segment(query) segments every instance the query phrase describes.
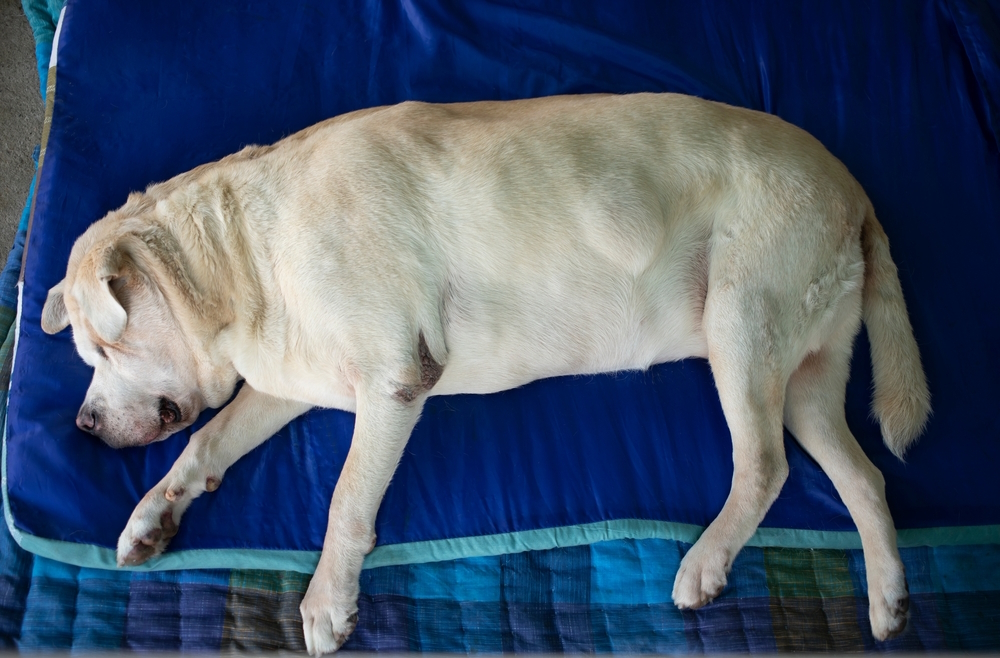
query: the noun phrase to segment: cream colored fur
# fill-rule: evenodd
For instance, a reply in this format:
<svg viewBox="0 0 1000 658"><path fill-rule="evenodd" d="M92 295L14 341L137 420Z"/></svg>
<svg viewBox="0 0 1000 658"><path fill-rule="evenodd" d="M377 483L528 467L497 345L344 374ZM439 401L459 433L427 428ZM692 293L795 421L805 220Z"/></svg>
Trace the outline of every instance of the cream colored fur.
<svg viewBox="0 0 1000 658"><path fill-rule="evenodd" d="M682 96L638 94L443 105L412 103L357 112L324 122L268 147L254 147L149 188L88 229L73 248L65 280L50 291L42 324L51 333L72 324L79 353L96 371L77 423L115 446L156 441L191 423L205 406L223 405L241 379L245 382L236 399L196 434L166 477L142 500L120 538L119 563L139 563L163 551L191 499L218 486L229 465L313 405L357 412L354 440L332 500L324 551L301 608L307 647L313 655L335 651L354 629L361 561L374 544L375 514L427 395L501 391L542 377L632 369L689 357L709 358L733 440L735 473L727 504L684 558L673 586L678 607L700 608L721 593L733 560L778 494L789 471L781 442L783 423L832 478L859 528L866 558L872 632L881 641L904 630L908 594L881 475L860 449L844 420L844 395L853 340L863 318L871 336L877 414L889 449L902 457L930 413L928 392L888 244L863 190L841 163L808 134L772 116Z"/></svg>

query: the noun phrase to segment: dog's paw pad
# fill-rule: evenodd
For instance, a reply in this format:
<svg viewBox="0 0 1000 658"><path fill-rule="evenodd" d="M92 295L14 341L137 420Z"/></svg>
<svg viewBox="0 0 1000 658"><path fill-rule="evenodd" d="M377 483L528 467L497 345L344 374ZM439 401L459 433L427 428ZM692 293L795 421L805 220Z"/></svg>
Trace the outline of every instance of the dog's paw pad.
<svg viewBox="0 0 1000 658"><path fill-rule="evenodd" d="M221 483L220 477L210 476L206 478L205 488L207 492L212 492L216 491L219 487Z"/></svg>
<svg viewBox="0 0 1000 658"><path fill-rule="evenodd" d="M173 509L167 509L161 514L160 521L162 530L161 537L164 540L172 539L177 534L179 527L173 518Z"/></svg>
<svg viewBox="0 0 1000 658"><path fill-rule="evenodd" d="M149 547L154 547L161 539L163 535L163 530L160 528L153 528L138 539L138 543L133 545L137 546L140 544Z"/></svg>
<svg viewBox="0 0 1000 658"><path fill-rule="evenodd" d="M157 553L156 544L148 544L140 542L133 545L132 549L122 556L120 552L117 560L118 566L137 566L147 561Z"/></svg>
<svg viewBox="0 0 1000 658"><path fill-rule="evenodd" d="M117 551L117 562L119 566L137 566L162 553L171 539L177 534L179 527L173 516L173 506L169 505L161 510L140 507L136 510L119 539Z"/></svg>
<svg viewBox="0 0 1000 658"><path fill-rule="evenodd" d="M185 493L185 488L182 486L176 486L167 489L164 494L165 498L169 501L174 502L180 499Z"/></svg>

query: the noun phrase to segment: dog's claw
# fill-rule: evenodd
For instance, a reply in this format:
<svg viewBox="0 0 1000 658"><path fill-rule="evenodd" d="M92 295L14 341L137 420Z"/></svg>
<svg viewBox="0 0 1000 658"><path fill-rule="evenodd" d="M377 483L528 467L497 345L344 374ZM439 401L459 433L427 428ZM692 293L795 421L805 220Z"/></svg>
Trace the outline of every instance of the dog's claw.
<svg viewBox="0 0 1000 658"><path fill-rule="evenodd" d="M173 517L173 510L169 508L161 514L160 521L162 530L161 534L164 540L168 540L174 537L177 533L179 528Z"/></svg>

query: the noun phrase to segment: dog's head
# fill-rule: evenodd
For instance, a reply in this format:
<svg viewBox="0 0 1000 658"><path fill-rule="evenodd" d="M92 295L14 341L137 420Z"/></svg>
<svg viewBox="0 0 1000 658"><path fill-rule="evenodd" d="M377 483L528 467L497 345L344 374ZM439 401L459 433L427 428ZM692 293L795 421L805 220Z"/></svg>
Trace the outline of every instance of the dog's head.
<svg viewBox="0 0 1000 658"><path fill-rule="evenodd" d="M71 325L76 349L84 361L94 368L94 376L76 420L78 426L113 447L145 445L160 440L192 424L206 406L220 406L231 394L237 380L221 381L212 368L206 368L204 350L192 332L181 295L176 290L183 260L174 237L161 225L142 217L124 217L119 213L113 213L90 227L77 241L72 250L65 279L50 289L42 313L42 329L52 335Z"/></svg>

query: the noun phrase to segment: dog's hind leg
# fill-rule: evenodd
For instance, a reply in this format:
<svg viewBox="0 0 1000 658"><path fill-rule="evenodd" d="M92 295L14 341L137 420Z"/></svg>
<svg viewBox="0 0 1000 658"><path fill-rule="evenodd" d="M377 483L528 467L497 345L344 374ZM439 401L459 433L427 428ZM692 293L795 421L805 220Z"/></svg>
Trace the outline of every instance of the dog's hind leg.
<svg viewBox="0 0 1000 658"><path fill-rule="evenodd" d="M725 415L732 435L734 472L730 494L722 510L683 559L673 587L673 601L679 608L697 608L713 600L725 587L727 574L736 555L753 533L782 488L788 472L783 443L782 412L788 370L783 363L786 328L777 325L776 302L765 292L727 283L711 289L706 302L704 321L709 348L709 358Z"/></svg>
<svg viewBox="0 0 1000 658"><path fill-rule="evenodd" d="M844 414L845 390L848 377L852 334L839 337L837 341L806 357L789 382L786 398L785 423L800 444L818 463L831 479L853 518L860 534L866 563L872 633L878 640L885 640L900 634L905 629L908 606L908 593L903 566L898 553L895 530L886 501L883 476L867 457L848 428Z"/></svg>

